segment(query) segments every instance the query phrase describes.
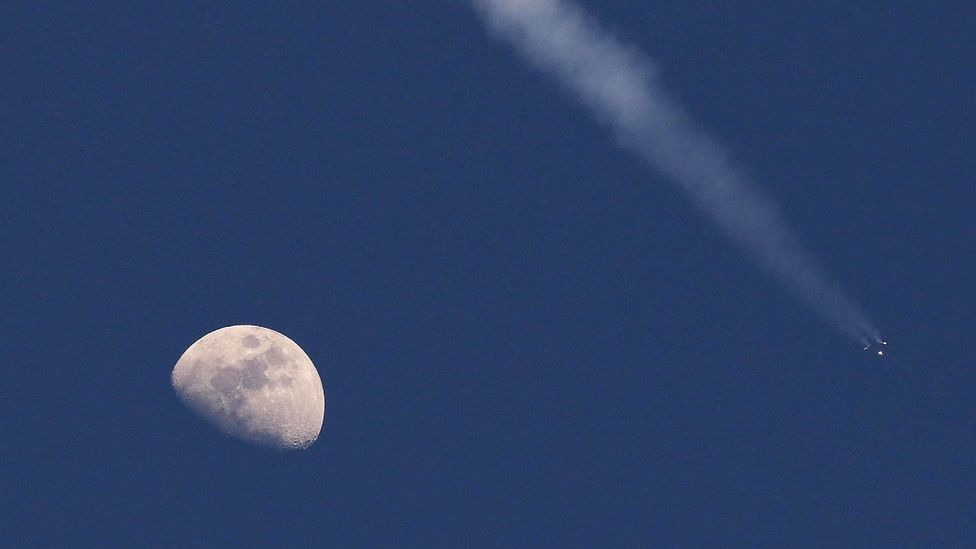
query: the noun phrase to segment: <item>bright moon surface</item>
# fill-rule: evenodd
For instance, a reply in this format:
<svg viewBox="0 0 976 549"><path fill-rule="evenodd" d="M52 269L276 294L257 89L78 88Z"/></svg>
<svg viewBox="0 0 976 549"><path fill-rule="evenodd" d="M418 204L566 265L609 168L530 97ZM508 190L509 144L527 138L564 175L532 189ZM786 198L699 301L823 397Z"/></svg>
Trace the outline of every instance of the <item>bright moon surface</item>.
<svg viewBox="0 0 976 549"><path fill-rule="evenodd" d="M325 396L319 374L307 354L291 339L271 329L249 325L237 325L219 329L202 337L186 350L176 364L172 373L172 386L187 405L226 434L243 440L281 449L306 448L316 440L323 424L325 409Z"/></svg>

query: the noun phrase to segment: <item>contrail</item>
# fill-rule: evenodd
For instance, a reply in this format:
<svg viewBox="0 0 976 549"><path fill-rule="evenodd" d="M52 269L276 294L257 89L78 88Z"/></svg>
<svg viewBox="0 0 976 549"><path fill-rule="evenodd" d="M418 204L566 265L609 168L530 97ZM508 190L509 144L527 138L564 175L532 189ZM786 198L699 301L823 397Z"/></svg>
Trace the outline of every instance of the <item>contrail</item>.
<svg viewBox="0 0 976 549"><path fill-rule="evenodd" d="M565 88L613 130L621 144L678 184L708 216L740 247L774 277L783 287L807 304L829 324L850 337L865 344L880 341L879 333L858 306L828 277L782 219L775 205L755 188L749 178L733 164L727 152L716 141L699 128L678 103L667 95L650 61L615 38L581 9L567 0L471 0L474 7L495 35L515 46L528 61L560 82Z"/></svg>

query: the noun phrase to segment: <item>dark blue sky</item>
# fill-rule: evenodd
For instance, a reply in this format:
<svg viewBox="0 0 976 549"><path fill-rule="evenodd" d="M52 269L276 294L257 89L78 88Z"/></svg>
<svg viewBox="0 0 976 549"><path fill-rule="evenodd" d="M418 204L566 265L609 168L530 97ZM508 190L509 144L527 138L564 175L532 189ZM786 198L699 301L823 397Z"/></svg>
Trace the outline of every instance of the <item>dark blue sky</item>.
<svg viewBox="0 0 976 549"><path fill-rule="evenodd" d="M884 11L823 2L725 7L693 2L669 7L632 1L589 3L606 26L656 59L671 91L748 169L824 265L875 318L892 344L889 361L876 361L823 325L745 260L672 186L614 144L613 137L550 80L529 68L505 44L491 40L464 2L290 3L268 7L26 5L0 8L0 157L4 382L2 537L35 543L311 543L328 546L968 546L976 542L973 334L976 146L976 15L971 3L888 3ZM186 347L212 329L243 322L271 327L293 338L317 363L329 406L321 438L310 450L281 455L226 438L184 409L169 385L170 370Z"/></svg>

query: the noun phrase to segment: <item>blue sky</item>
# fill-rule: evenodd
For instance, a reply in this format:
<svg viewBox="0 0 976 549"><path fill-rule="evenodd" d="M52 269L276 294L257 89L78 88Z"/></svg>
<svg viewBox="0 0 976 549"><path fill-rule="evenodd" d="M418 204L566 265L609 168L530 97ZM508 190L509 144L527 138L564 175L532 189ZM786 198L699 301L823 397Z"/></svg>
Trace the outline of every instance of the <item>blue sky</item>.
<svg viewBox="0 0 976 549"><path fill-rule="evenodd" d="M890 361L874 361L791 298L727 241L675 186L633 157L566 92L489 34L464 2L357 2L333 7L302 1L281 6L26 6L2 8L0 154L5 364L3 501L4 537L40 543L308 543L339 546L647 546L968 545L975 541L972 328L975 217L973 7L964 3L890 3L882 10L827 3L715 7L706 3L589 2L587 8L621 39L653 57L669 90L779 205L785 218L830 274L873 316L892 345ZM193 341L218 327L247 323L268 326L296 340L319 367L329 407L320 440L307 451L279 455L224 437L184 408L168 384L172 366Z"/></svg>

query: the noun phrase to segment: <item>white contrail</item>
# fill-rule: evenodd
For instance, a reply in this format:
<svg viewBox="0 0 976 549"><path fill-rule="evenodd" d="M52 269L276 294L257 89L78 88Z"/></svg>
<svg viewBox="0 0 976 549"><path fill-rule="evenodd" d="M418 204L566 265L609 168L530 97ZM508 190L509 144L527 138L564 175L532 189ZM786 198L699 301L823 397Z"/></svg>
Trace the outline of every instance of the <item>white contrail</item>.
<svg viewBox="0 0 976 549"><path fill-rule="evenodd" d="M695 124L677 102L666 94L649 60L617 40L577 6L565 0L471 0L475 8L493 32L516 47L531 63L554 77L615 132L622 145L675 181L736 243L776 278L783 286L813 308L827 322L859 342L880 341L879 333L865 314L826 275L781 218L777 209L732 163L727 152Z"/></svg>

